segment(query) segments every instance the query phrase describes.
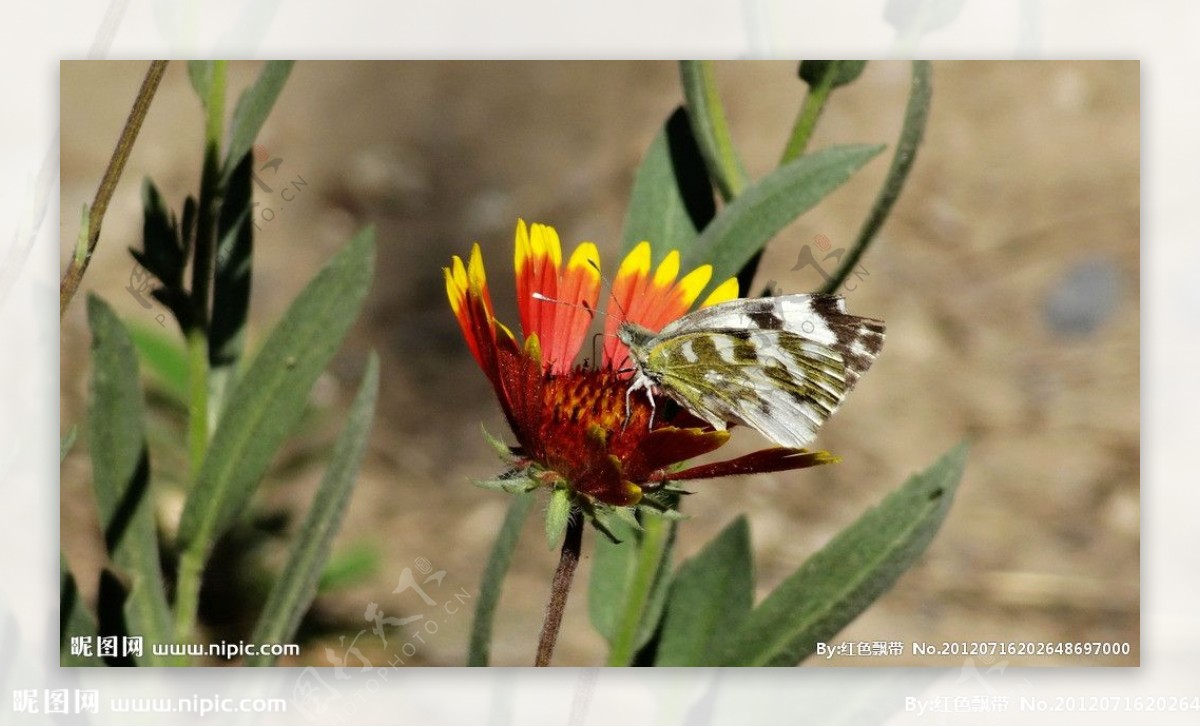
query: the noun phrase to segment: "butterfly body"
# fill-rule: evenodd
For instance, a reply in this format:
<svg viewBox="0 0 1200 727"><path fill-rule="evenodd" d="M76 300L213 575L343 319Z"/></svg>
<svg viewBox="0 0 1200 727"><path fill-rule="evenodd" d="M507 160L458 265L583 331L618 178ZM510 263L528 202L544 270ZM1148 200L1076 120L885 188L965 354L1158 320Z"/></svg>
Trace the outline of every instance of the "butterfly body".
<svg viewBox="0 0 1200 727"><path fill-rule="evenodd" d="M658 389L718 430L733 422L749 426L783 447L803 448L814 439L818 428L838 407L879 353L886 329L881 321L848 315L840 295L802 294L754 299L739 299L699 309L680 317L657 333L625 321L616 334L628 348L636 372L626 397L638 389Z"/></svg>

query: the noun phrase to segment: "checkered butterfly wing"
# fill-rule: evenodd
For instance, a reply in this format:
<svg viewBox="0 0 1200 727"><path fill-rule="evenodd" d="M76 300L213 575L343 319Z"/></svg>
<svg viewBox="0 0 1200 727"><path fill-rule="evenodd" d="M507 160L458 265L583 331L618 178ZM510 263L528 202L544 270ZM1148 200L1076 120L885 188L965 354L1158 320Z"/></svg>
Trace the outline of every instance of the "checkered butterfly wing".
<svg viewBox="0 0 1200 727"><path fill-rule="evenodd" d="M721 430L728 423L742 423L783 446L801 448L814 440L817 430L839 405L877 356L884 340L884 323L847 314L841 296L819 295L792 295L757 299L741 299L701 309L674 321L632 353L639 372L679 403Z"/></svg>

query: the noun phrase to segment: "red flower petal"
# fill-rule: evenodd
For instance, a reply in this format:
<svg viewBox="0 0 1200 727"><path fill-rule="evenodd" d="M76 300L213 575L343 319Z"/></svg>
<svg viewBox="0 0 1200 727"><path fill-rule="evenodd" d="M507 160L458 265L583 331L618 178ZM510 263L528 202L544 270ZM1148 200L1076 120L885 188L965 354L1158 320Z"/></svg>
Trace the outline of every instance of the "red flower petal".
<svg viewBox="0 0 1200 727"><path fill-rule="evenodd" d="M804 468L838 462L839 458L825 451L810 451L777 447L763 450L730 460L693 467L675 473L661 472L656 475L655 481L708 479L729 476L773 472Z"/></svg>

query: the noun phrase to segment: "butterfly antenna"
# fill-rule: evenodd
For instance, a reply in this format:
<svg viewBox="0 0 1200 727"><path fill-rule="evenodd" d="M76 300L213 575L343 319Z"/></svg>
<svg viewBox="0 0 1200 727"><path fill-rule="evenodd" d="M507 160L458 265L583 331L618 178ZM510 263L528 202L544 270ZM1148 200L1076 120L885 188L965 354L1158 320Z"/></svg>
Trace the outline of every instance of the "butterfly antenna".
<svg viewBox="0 0 1200 727"><path fill-rule="evenodd" d="M623 322L628 320L628 314L615 295L614 288L611 282L601 271L598 264L593 260L590 259L586 262L595 269L604 285L608 289L610 299L621 314L620 321Z"/></svg>
<svg viewBox="0 0 1200 727"><path fill-rule="evenodd" d="M577 303L573 303L557 299L543 294L539 292L535 292L530 296L536 300L572 307L583 309L589 314L589 317L594 318L597 311L584 301Z"/></svg>

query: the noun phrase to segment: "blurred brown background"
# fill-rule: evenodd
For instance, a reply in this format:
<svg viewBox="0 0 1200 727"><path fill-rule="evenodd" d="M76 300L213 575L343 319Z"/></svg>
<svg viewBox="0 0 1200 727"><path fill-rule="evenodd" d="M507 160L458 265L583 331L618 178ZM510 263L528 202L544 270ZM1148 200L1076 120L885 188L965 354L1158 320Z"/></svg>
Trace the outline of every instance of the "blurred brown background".
<svg viewBox="0 0 1200 727"><path fill-rule="evenodd" d="M1136 665L1139 649L1139 67L1136 62L935 62L933 106L925 141L907 186L848 295L851 312L886 319L889 336L880 360L816 442L845 459L839 466L702 483L687 503L676 556L689 557L740 512L751 520L760 598L863 510L966 436L973 442L966 476L943 530L917 565L837 639L925 641L1128 641L1132 654L1085 663ZM500 468L478 429L507 433L487 382L474 365L446 303L440 267L481 242L500 319L513 323L512 234L517 217L556 225L566 245L595 240L612 271L633 172L656 131L682 97L674 63L298 62L260 139L261 162L280 161L262 173L250 346L259 341L308 279L361 225L376 225L379 252L375 288L349 341L312 396L319 416L288 447L259 505L293 527L306 507L370 347L383 357L381 398L370 451L334 553L373 548L380 558L372 577L319 598L304 663L330 665L324 646L342 659L351 645L379 665L409 640L400 630L373 634L377 619L410 617L425 607L412 591L393 594L404 568L446 571L430 595L445 601L463 589L473 597L507 498L469 484ZM154 328L161 307L143 308L127 290L133 263L125 248L140 245L139 179L151 176L175 209L198 185L203 121L183 63L171 63L106 220L101 243L83 287L100 293L128 319ZM90 201L146 64L66 62L61 77L63 261L77 233L79 206ZM716 69L737 145L753 175L766 174L777 162L805 89L789 62L726 62ZM886 173L891 149L777 238L766 252L758 277L792 293L815 290L822 281L813 269L792 270L802 247L825 235L834 248L849 246ZM809 149L844 143L895 143L907 93L909 64L872 61L859 81L834 93ZM527 523L497 617L494 665L530 664L555 561L535 517ZM92 598L101 542L93 514L86 432L62 468L63 547ZM88 341L81 295L62 328L62 428L84 421ZM588 540L554 663L602 664L605 645L587 621ZM414 647L409 664L463 664L472 600ZM182 462L169 451L175 419L156 411L155 472L166 528L177 513ZM258 63L233 64L229 102L258 72ZM835 659L828 665L959 664L908 657L893 660ZM282 563L284 538L259 549L267 565ZM1078 664L1079 658L1009 658L1008 664ZM731 446L748 451L763 443L743 430Z"/></svg>

